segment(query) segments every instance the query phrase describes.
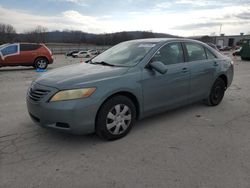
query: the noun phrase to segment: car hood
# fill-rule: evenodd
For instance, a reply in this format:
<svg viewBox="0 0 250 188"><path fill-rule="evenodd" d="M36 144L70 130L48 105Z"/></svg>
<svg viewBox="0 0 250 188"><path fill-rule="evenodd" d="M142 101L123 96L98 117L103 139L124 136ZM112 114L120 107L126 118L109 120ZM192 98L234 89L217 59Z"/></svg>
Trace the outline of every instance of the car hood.
<svg viewBox="0 0 250 188"><path fill-rule="evenodd" d="M85 85L89 83L94 83L94 82L115 77L117 77L126 73L129 68L127 67L115 67L99 65L94 65L86 63L82 63L82 64L67 66L50 71L47 73L45 73L41 76L35 80L36 83L47 86L53 87L59 89L77 88Z"/></svg>

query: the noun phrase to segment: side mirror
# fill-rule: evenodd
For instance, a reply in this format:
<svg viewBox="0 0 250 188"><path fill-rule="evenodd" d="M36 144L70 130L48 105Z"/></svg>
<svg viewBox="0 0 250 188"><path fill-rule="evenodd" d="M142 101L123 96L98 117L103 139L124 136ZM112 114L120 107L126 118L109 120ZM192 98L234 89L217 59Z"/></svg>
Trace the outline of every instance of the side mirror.
<svg viewBox="0 0 250 188"><path fill-rule="evenodd" d="M150 63L149 66L156 71L162 74L165 74L167 72L167 68L166 67L162 62L158 61L154 61Z"/></svg>

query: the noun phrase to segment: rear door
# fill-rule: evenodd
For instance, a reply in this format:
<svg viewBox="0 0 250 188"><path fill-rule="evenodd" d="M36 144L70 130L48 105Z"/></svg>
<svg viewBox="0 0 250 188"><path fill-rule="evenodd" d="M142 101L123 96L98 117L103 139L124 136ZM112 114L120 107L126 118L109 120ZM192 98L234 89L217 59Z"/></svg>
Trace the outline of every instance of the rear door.
<svg viewBox="0 0 250 188"><path fill-rule="evenodd" d="M5 66L18 65L20 62L19 56L20 54L20 45L18 44L11 44L1 49L1 54L2 64Z"/></svg>
<svg viewBox="0 0 250 188"><path fill-rule="evenodd" d="M151 61L160 61L166 65L167 71L165 74L161 74L149 68L144 68L142 77L143 75L142 83L144 99L144 110L146 115L154 113L179 106L187 104L188 91L190 79L190 73L188 65L184 60L184 55L182 46L180 42L174 42L165 45L155 54Z"/></svg>
<svg viewBox="0 0 250 188"><path fill-rule="evenodd" d="M203 98L207 97L208 92L209 94L211 84L213 80L213 78L215 71L213 64L213 59L207 59L207 57L205 49L201 44L189 42L185 42L184 44L188 62L191 73L190 88L189 97L189 101L196 101Z"/></svg>
<svg viewBox="0 0 250 188"><path fill-rule="evenodd" d="M38 55L37 49L41 47L40 46L39 44L20 44L20 54L19 56L20 60L20 64L26 65L30 65L33 64L33 63L35 59L39 54Z"/></svg>

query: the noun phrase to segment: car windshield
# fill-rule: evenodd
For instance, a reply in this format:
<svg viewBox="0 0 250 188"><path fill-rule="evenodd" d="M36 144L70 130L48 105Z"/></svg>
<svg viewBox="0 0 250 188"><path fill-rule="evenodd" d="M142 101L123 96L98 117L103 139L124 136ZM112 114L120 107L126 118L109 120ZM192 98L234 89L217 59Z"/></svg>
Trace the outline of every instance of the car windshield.
<svg viewBox="0 0 250 188"><path fill-rule="evenodd" d="M129 42L124 42L117 45L107 50L98 56L92 59L91 63L95 64L96 63L105 62L108 64L116 66L126 66L131 67L129 66L134 66L141 61L144 57L155 45L155 43L145 42L141 42L127 41Z"/></svg>

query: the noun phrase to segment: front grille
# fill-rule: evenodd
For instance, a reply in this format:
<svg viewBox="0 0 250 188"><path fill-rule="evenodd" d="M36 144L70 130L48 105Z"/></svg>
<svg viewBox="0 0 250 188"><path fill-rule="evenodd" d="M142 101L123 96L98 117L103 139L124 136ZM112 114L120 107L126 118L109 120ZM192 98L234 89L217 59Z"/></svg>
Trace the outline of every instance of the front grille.
<svg viewBox="0 0 250 188"><path fill-rule="evenodd" d="M39 89L34 89L30 88L28 92L28 94L29 98L33 100L34 101L38 102L39 101L44 97L50 92L49 90Z"/></svg>

